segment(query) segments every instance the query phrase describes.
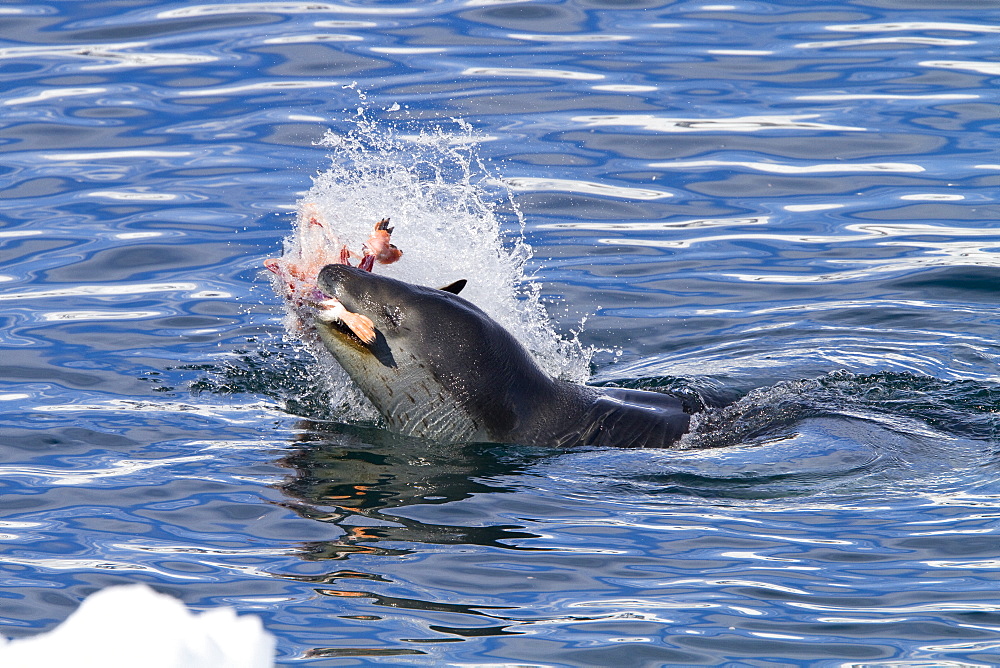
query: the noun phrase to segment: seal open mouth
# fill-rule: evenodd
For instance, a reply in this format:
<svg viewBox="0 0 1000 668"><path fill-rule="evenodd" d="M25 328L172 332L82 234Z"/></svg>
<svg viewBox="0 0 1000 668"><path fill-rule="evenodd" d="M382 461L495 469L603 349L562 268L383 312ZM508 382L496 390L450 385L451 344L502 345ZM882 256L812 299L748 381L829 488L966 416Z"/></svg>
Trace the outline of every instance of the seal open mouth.
<svg viewBox="0 0 1000 668"><path fill-rule="evenodd" d="M339 322L352 332L361 343L369 344L375 341L375 328L370 318L347 308L337 297L322 292L317 286L318 274L325 265L334 264L350 266L351 257L360 259L358 267L369 273L376 263L389 264L401 259L402 251L390 242L392 230L388 218L383 218L375 224L372 232L363 245L361 254L352 253L346 245L342 244L324 220L315 204L306 204L301 211L295 227L295 232L282 257L264 260L264 265L274 276L275 288L286 300L294 321L292 329L303 338L310 338L314 315L332 323Z"/></svg>
<svg viewBox="0 0 1000 668"><path fill-rule="evenodd" d="M317 279L317 289L329 298L320 305L332 302L335 306L319 310L315 317L315 325L321 339L331 353L347 368L346 360L352 359L355 367L366 358L382 366L391 368L397 366L392 347L400 345L398 328L401 323L401 307L391 300L402 295L390 286L398 281L373 274L359 267L331 263L321 270ZM358 326L357 320L363 320L367 326Z"/></svg>
<svg viewBox="0 0 1000 668"><path fill-rule="evenodd" d="M394 330L403 324L404 314L409 310L415 296L421 296L425 301L438 299L441 292L457 295L468 282L463 278L436 290L412 285L370 273L362 269L340 264L330 264L323 268L318 275L316 292L324 296L325 300L318 303L320 307L329 304L329 308L319 311L316 318L349 339L370 347L388 330ZM350 315L370 323L370 333L366 337L363 328L350 320Z"/></svg>
<svg viewBox="0 0 1000 668"><path fill-rule="evenodd" d="M366 342L350 327L342 320L329 310L318 313L316 318L324 323L332 331L340 335L346 342L355 344L358 348L367 349L371 342Z"/></svg>

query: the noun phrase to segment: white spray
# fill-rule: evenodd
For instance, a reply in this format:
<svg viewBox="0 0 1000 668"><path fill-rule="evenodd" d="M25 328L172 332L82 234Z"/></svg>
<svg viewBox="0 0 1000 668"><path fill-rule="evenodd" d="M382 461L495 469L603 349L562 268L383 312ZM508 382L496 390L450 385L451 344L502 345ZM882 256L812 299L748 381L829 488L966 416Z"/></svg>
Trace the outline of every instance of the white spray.
<svg viewBox="0 0 1000 668"><path fill-rule="evenodd" d="M367 119L363 108L354 119L351 131L341 134L329 131L320 143L331 149L331 167L314 178L314 185L299 203L300 211L314 206L329 230L323 236L309 230L308 217L300 214L292 235L285 242L285 256L314 253L330 258L337 243L359 251L377 220L388 216L394 229L391 241L403 251L403 259L389 266L376 266L375 271L408 282L438 287L464 277L469 283L461 295L480 307L518 338L548 373L561 379L582 382L588 378L591 352L576 340L559 337L540 302L539 287L525 277L525 266L532 253L520 234L504 239L498 212L500 206L509 207L518 223L522 219L501 180L478 158L477 145L484 140L465 122L457 121L453 132L438 128L408 132ZM288 332L304 341L320 361L336 413L345 419L373 420L375 413L330 355L296 324L303 317L302 308L289 301Z"/></svg>

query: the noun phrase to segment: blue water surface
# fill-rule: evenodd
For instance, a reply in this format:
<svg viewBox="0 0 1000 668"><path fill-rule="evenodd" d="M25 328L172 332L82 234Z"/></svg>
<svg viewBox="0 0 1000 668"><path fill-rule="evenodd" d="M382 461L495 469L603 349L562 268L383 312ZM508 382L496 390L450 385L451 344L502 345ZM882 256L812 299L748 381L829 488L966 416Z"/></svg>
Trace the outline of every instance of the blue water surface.
<svg viewBox="0 0 1000 668"><path fill-rule="evenodd" d="M1000 665L1000 519L998 287L1000 10L991 2L914 0L699 2L659 0L174 3L125 1L5 3L0 10L0 633L21 638L54 627L95 589L143 581L197 608L226 605L257 615L278 639L280 665L787 666ZM403 438L330 410L308 354L285 337L279 300L261 272L262 260L279 252L297 202L338 153L318 143L326 132L415 133L436 128L463 138L459 117L480 135L470 159L514 193L495 202L508 245L522 234L535 252L527 268L546 301L554 330L595 348L592 382L677 391L718 408L701 418L691 448L678 451L544 450L511 445L446 445Z"/></svg>

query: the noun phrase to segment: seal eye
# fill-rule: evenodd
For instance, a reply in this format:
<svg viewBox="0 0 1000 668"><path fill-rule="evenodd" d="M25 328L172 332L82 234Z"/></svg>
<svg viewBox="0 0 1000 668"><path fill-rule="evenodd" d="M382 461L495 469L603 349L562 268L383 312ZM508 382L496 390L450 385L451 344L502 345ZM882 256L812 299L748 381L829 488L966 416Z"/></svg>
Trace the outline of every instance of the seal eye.
<svg viewBox="0 0 1000 668"><path fill-rule="evenodd" d="M387 305L382 308L383 315L388 324L394 327L398 327L401 324L403 315L402 310L396 306L389 306Z"/></svg>

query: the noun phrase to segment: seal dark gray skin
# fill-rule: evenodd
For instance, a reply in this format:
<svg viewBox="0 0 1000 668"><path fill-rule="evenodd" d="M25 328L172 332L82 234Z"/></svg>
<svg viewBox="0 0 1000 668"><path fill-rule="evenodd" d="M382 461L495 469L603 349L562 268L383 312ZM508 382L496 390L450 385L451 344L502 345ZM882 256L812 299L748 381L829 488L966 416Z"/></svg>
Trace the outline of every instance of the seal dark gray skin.
<svg viewBox="0 0 1000 668"><path fill-rule="evenodd" d="M648 391L583 386L553 379L540 368L528 352L510 333L470 302L456 295L465 281L440 289L418 286L345 265L333 264L324 267L317 278L320 290L341 302L348 310L371 318L376 330L375 342L366 345L337 319L319 314L314 321L322 342L381 413L392 431L445 442L492 442L559 447L576 445L669 448L689 429L689 416L678 398Z"/></svg>

